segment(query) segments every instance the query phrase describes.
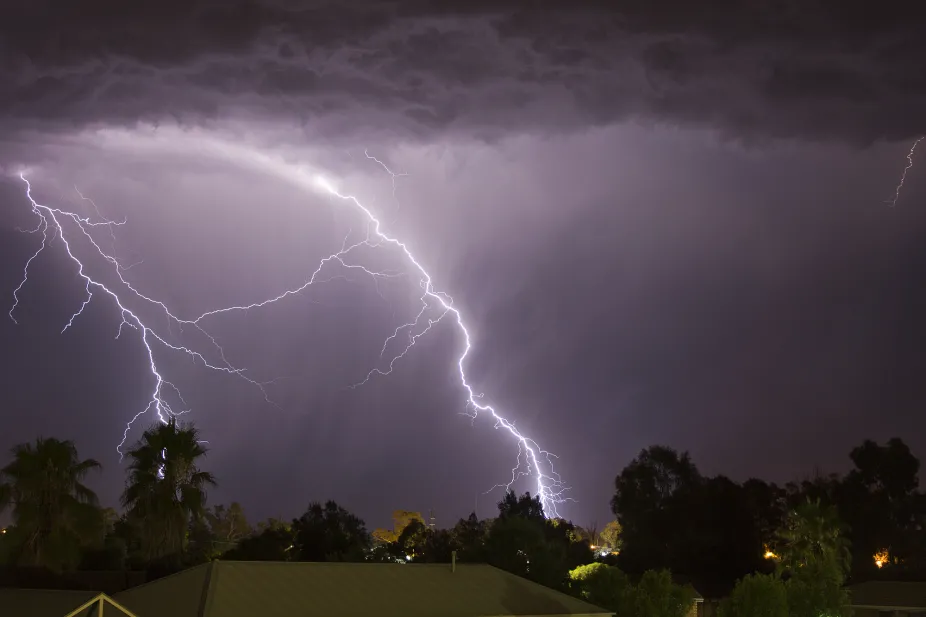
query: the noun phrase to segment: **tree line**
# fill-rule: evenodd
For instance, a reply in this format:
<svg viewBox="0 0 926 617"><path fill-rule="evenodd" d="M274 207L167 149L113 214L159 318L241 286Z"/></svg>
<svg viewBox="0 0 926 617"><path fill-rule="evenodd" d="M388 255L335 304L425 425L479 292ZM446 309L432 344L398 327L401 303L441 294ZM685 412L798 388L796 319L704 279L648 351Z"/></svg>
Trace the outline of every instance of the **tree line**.
<svg viewBox="0 0 926 617"><path fill-rule="evenodd" d="M689 609L694 587L707 597L728 597L723 610L729 617L750 616L757 598L793 617L839 613L847 606L844 583L885 576L893 579L920 578L926 568L926 504L918 484L919 462L899 438L882 445L867 440L849 454L854 467L846 475L820 475L782 486L754 479L739 484L723 476L703 477L688 455L659 445L643 450L616 478L611 507L616 518L600 530L561 519L547 519L538 496L505 494L493 519L478 519L474 513L446 529L431 527L418 512L395 510L392 529L367 530L364 521L333 501L313 503L298 518L250 524L239 504L208 506L206 492L217 484L212 474L200 468L206 450L194 426L173 423L153 425L126 453L129 462L121 512L103 507L84 483L87 474L101 467L96 460L81 460L73 443L47 438L14 447L12 461L0 470L0 511L11 509L14 523L0 537L0 561L13 566L46 568L53 571L143 569L158 575L215 559L290 561L450 562L453 552L459 562L488 563L547 586L587 598L594 603L627 615L681 617Z"/></svg>

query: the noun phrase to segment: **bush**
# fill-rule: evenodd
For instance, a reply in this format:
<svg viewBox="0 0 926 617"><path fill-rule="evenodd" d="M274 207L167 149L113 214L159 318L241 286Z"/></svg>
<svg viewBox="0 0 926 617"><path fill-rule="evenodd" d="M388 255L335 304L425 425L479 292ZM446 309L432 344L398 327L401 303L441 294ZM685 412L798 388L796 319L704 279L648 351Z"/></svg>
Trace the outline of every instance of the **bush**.
<svg viewBox="0 0 926 617"><path fill-rule="evenodd" d="M774 575L752 574L745 577L738 581L731 594L721 606L720 617L789 617L789 611L787 590L781 579Z"/></svg>
<svg viewBox="0 0 926 617"><path fill-rule="evenodd" d="M581 597L591 603L623 615L622 609L626 603L627 596L630 591L631 586L625 574L618 568L601 563L593 563L577 567L569 573L570 582L574 591Z"/></svg>
<svg viewBox="0 0 926 617"><path fill-rule="evenodd" d="M631 585L625 574L615 567L600 563L595 563L578 567L570 572L569 577L575 591L582 597L591 603L614 612L619 616L648 617L686 617L693 603L693 589L674 584L669 571L646 571L637 585Z"/></svg>
<svg viewBox="0 0 926 617"><path fill-rule="evenodd" d="M678 585L673 582L671 575L667 570L650 570L644 573L639 583L633 590L631 596L632 602L624 614L639 617L685 617L689 612L694 602L694 593L691 587Z"/></svg>

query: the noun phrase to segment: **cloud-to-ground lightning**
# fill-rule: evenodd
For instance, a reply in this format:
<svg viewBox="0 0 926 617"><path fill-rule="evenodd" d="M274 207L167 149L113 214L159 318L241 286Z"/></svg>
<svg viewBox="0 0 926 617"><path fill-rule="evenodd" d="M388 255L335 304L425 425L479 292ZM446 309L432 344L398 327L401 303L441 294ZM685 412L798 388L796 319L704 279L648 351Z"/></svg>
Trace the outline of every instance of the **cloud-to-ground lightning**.
<svg viewBox="0 0 926 617"><path fill-rule="evenodd" d="M86 297L62 330L70 328L94 297L94 290L110 297L122 317L116 336L127 326L137 331L145 351L153 381L153 390L147 406L129 420L117 449L121 452L133 423L144 414L153 410L162 423L189 410L178 388L163 376L156 359L160 351L186 354L208 368L239 377L259 388L268 402L272 402L265 388L271 381L259 382L227 360L224 350L215 337L204 328L204 321L224 313L259 309L302 293L310 287L354 272L371 277L379 290L379 281L407 276L415 278L421 292L413 317L396 327L383 343L379 354L384 366L372 368L353 388L361 386L378 375L389 375L398 363L426 333L449 317L461 336L462 344L456 360L459 382L464 392L466 413L474 419L481 413L490 415L497 429L504 429L518 444L518 454L508 482L498 485L509 489L521 478L532 477L547 516L558 516L557 506L567 500L565 487L553 465L554 455L542 448L491 405L480 402L482 398L467 378L466 364L473 347L472 336L452 298L435 287L431 276L406 243L385 232L379 218L355 196L341 192L324 176L313 174L308 178L304 170L271 160L255 151L242 150L239 157L282 176L297 180L303 188L312 188L352 208L360 217L364 234L353 242L349 231L338 249L322 259L302 284L266 299L207 311L188 320L176 315L163 303L144 294L124 277L126 270L113 254L104 250L94 236L95 229L105 228L115 245L115 227L126 224L101 217L95 203L79 193L81 199L90 202L99 220L92 220L67 210L41 204L34 198L29 180L21 174L32 211L38 218L37 227L27 231L40 235L40 247L26 260L22 280L14 291L10 317L14 319L21 293L29 278L30 266L56 236L61 238L66 255L85 284ZM355 262L355 252L362 247L397 250L410 267L410 273L383 271ZM90 273L73 244L78 240L85 244L94 259L100 258L111 267L113 283L109 284ZM205 349L198 350L189 342L177 343L172 336L171 324L191 327L204 338ZM156 327L145 321L133 303L153 308L167 317L168 334L159 333ZM407 175L392 172L383 162L364 151L366 158L376 162L392 177L394 199L396 178ZM332 268L340 268L344 275L322 274Z"/></svg>
<svg viewBox="0 0 926 617"><path fill-rule="evenodd" d="M913 167L914 163L913 156L917 146L926 136L921 136L914 141L910 148L906 157L907 161L907 165L903 170L893 198L887 201L891 207L895 207L900 197L901 191L904 185L908 171Z"/></svg>
<svg viewBox="0 0 926 617"><path fill-rule="evenodd" d="M184 353L211 369L237 375L259 387L266 394L262 384L245 376L243 369L236 368L226 361L224 352L215 339L202 328L198 328L214 345L225 366L213 364L201 353L184 345L174 344L146 324L137 312L130 310L116 288L108 286L88 273L84 263L75 253L64 224L70 222L98 255L111 264L121 286L134 297L159 306L172 319L186 324L190 322L177 319L164 304L142 294L123 277L124 269L115 257L104 251L92 235L91 228L106 227L112 234L112 228L126 223L108 220L92 221L72 212L38 203L33 196L31 183L24 175L19 174L26 187L25 194L39 221L36 227L28 232L39 234L41 238L39 248L29 257L24 267L22 280L13 292L13 303L8 315L16 323L15 314L19 304L19 295L29 278L29 269L32 263L48 246L55 237L60 238L67 256L76 265L78 276L84 281L86 296L62 329L62 333L71 327L92 300L96 290L111 298L115 303L121 318L115 337L120 338L124 325L139 331L154 381L154 386L148 405L128 422L117 450L120 454L132 424L143 414L153 409L161 422L188 412L188 409L174 409L177 404L187 406L178 388L162 376L155 358L153 344L157 343L170 350Z"/></svg>

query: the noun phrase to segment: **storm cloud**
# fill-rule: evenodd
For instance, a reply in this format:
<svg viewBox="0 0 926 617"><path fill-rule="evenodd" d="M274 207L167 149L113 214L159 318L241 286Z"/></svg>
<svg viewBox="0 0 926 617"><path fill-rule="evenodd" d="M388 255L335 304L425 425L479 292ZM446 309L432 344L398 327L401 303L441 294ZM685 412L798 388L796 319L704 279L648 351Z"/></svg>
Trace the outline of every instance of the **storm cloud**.
<svg viewBox="0 0 926 617"><path fill-rule="evenodd" d="M364 229L360 217L305 186L301 170L317 171L363 201L415 254L465 315L474 340L466 370L478 392L557 458L557 469L572 489L562 512L578 521L605 520L614 475L643 447L657 442L689 450L704 472L787 481L813 468L840 469L850 448L865 438L905 437L917 453L926 451L921 410L926 397L923 269L926 261L922 163L918 158L895 208L889 207L913 137L926 133L926 17L908 3L804 2L526 2L241 2L172 0L146 3L7 1L0 22L0 157L0 238L0 294L9 304L39 237L17 232L37 225L18 174L24 168L40 201L99 216L73 189L92 197L103 215L127 222L102 241L123 260L133 285L185 317L265 299L302 284L323 258ZM416 314L417 280L387 252L371 252L366 263L406 274L380 283L335 271L325 284L266 309L219 316L208 324L231 360L268 385L276 408L254 387L162 348L155 352L212 447L207 465L221 479L214 501L240 500L252 516L294 516L312 499L332 497L379 526L393 508L438 509L441 525L475 509L488 516L517 455L517 443L486 418L471 424L455 367L463 340L447 319L422 339L390 376L347 390L378 365L384 339ZM101 293L66 333L59 332L87 295L58 238L33 264L13 321L0 314L4 430L0 450L42 434L75 439L81 452L108 464L99 492L106 503L117 503L123 475L115 449L127 424L149 401L153 376L136 332L115 339L120 314ZM168 323L159 307L134 298L131 303L166 336L186 336ZM104 281L115 281L110 264L98 259L87 266ZM149 412L128 432L130 441L154 418ZM515 488L535 490L529 478Z"/></svg>
<svg viewBox="0 0 926 617"><path fill-rule="evenodd" d="M139 6L113 0L74 2L20 0L6 5L0 31L0 113L8 130L30 128L67 130L96 123L161 121L198 123L215 118L288 116L299 120L306 134L333 137L373 130L416 140L460 132L490 140L512 130L546 132L631 120L710 128L739 139L790 138L843 141L861 145L926 133L926 10L897 0L879 3L875 12L868 3L813 0L689 3L679 0L612 2L573 1L570 6L509 0L498 2L324 2L171 0Z"/></svg>

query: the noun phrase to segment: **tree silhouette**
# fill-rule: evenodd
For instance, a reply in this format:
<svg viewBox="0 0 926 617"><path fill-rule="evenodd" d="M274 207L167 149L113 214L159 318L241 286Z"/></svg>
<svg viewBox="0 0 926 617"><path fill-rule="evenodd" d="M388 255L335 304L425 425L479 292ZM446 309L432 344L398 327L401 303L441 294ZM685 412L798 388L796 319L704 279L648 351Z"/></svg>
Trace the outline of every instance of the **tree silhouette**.
<svg viewBox="0 0 926 617"><path fill-rule="evenodd" d="M146 560L166 560L175 564L182 558L190 521L201 518L205 514L206 489L217 484L211 473L203 471L198 467L198 462L207 453L193 425L179 426L173 418L169 423L155 425L144 432L140 440L127 452L129 476L127 486L122 497L122 502L139 533L142 552Z"/></svg>
<svg viewBox="0 0 926 617"><path fill-rule="evenodd" d="M323 505L316 502L311 504L305 513L298 519L294 521L292 527L294 535L293 549L295 561L364 561L365 552L370 546L370 538L363 521L330 499Z"/></svg>
<svg viewBox="0 0 926 617"><path fill-rule="evenodd" d="M13 560L21 564L43 566L56 570L74 568L80 563L82 547L94 542L102 543L104 528L102 514L97 505L97 496L82 482L88 472L101 468L100 464L92 459L80 460L73 442L39 438L35 442L17 445L12 450L13 460L0 470L0 512L12 507L14 526L6 535L5 543L11 550Z"/></svg>

